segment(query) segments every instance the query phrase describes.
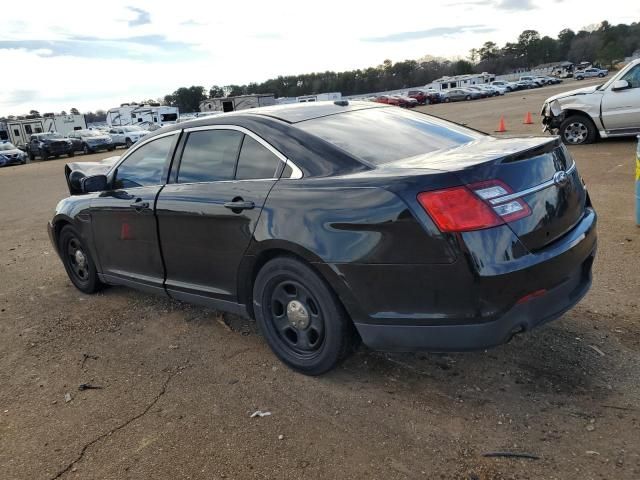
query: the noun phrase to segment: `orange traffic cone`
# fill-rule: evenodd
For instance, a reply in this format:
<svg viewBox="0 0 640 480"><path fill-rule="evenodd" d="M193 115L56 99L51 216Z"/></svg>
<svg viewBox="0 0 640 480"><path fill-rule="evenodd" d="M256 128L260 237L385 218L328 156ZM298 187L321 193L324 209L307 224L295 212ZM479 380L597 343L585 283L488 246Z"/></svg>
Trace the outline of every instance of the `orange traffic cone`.
<svg viewBox="0 0 640 480"><path fill-rule="evenodd" d="M506 132L507 131L505 123L504 117L505 116L501 115L498 127L499 128L495 131L498 133Z"/></svg>
<svg viewBox="0 0 640 480"><path fill-rule="evenodd" d="M532 117L531 112L527 112L523 123L526 125L529 125L534 123L532 119Z"/></svg>

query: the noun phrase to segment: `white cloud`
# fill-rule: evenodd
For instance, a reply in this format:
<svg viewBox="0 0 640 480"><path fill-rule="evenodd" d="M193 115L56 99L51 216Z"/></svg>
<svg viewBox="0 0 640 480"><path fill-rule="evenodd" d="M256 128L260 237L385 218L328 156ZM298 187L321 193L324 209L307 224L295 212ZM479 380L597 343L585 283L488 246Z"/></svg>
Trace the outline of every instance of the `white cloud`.
<svg viewBox="0 0 640 480"><path fill-rule="evenodd" d="M640 6L629 7L629 0L609 0L605 15L595 0L582 0L580 9L572 8L571 3L554 0L507 0L508 5L534 5L534 9L497 9L494 2L439 0L428 3L412 0L391 4L387 2L350 2L327 0L318 8L290 0L271 2L267 8L259 1L242 1L222 6L217 2L181 0L178 8L171 2L112 0L106 3L92 4L77 0L38 0L30 3L29 9L4 9L0 22L0 60L4 72L0 94L0 115L21 114L34 108L40 111L109 108L123 102L163 96L181 86L241 83L265 80L276 75L328 70L340 70L377 65L387 58L397 61L429 54L439 56L466 56L469 49L491 39L501 45L516 38L522 30L531 28L553 37L566 26L575 29L607 19L612 23L633 22L640 13ZM451 29L457 26L474 26L458 31ZM441 32L441 36L424 33Z"/></svg>

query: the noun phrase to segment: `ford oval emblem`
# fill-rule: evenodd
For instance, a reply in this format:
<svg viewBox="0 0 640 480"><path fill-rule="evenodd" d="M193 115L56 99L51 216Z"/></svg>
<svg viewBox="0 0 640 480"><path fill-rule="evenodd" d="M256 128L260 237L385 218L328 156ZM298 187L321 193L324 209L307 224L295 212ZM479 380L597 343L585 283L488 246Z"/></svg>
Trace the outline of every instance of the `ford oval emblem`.
<svg viewBox="0 0 640 480"><path fill-rule="evenodd" d="M560 187L565 186L569 181L569 175L564 171L559 171L554 174L553 179L554 184Z"/></svg>

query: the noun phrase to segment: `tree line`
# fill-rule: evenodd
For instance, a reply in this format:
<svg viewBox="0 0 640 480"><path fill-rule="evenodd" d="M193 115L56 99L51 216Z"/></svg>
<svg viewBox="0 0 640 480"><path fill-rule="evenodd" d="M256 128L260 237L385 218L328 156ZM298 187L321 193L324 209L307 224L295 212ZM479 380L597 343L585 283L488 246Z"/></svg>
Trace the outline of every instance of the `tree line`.
<svg viewBox="0 0 640 480"><path fill-rule="evenodd" d="M262 93L273 93L277 97L291 97L326 92L340 92L344 95L350 95L398 89L427 84L440 77L472 73L488 72L502 74L523 70L542 64L568 60L575 63L586 61L597 63L610 67L640 49L640 23L612 25L607 21L587 27L576 32L570 29L561 30L556 38L541 35L535 30L524 30L515 41L507 43L501 47L489 40L481 46L470 51L468 58L455 60L427 56L417 60L406 60L398 62L387 60L375 67L339 72L328 71L276 77L259 83L254 82L244 85L213 86L208 90L201 86L182 87L164 97L164 103L179 107L181 111L197 111L200 102L208 97L216 98L220 97Z"/></svg>

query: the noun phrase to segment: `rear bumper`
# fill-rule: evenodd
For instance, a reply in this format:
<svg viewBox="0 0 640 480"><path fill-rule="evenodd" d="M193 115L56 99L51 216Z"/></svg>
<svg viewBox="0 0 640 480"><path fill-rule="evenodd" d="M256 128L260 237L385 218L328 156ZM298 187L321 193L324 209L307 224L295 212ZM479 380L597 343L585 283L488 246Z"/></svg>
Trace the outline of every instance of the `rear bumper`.
<svg viewBox="0 0 640 480"><path fill-rule="evenodd" d="M568 280L540 297L521 304L517 304L498 319L488 322L464 324L429 325L381 325L357 323L356 326L363 341L368 347L378 350L395 351L466 351L484 349L508 342L515 334L525 332L560 317L578 303L589 290L592 280L591 268L595 251L572 274Z"/></svg>
<svg viewBox="0 0 640 480"><path fill-rule="evenodd" d="M384 278L391 278L382 288L371 291L376 282L367 283L370 293L367 304L376 307L363 316L351 315L364 343L373 349L393 351L461 351L483 349L507 342L514 334L529 330L559 317L578 303L589 290L592 280L592 266L597 247L596 216L592 209L587 209L582 221L570 232L544 250L507 261L502 264L484 265L470 277L459 263L430 269L426 267L414 268L403 275L401 270L375 277L372 271L367 272L372 279L384 282ZM352 289L362 306L362 293ZM531 298L527 295L534 292L539 295ZM351 286L355 284L352 277Z"/></svg>

